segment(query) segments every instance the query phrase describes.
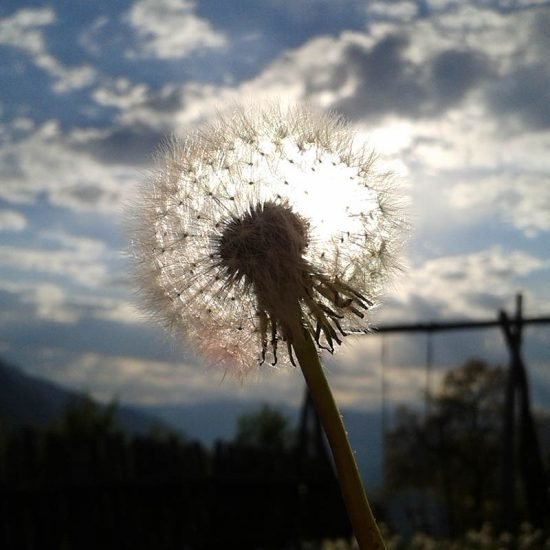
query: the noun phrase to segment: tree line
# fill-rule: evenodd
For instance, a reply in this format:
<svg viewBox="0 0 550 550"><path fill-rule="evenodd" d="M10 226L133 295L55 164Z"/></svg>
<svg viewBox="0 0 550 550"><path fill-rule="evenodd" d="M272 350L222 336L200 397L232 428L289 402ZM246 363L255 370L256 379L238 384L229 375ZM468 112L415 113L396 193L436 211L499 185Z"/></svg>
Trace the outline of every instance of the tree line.
<svg viewBox="0 0 550 550"><path fill-rule="evenodd" d="M427 532L440 531L453 537L489 523L496 529L513 532L525 521L547 531L550 527L550 510L529 501L532 494L524 475L517 475L509 480L503 480L507 450L503 444L510 428L505 421L507 372L501 367L491 366L480 360L470 360L460 367L449 371L443 379L440 389L429 396L429 414L423 414L409 407L404 407L397 411L394 426L386 435L385 484L388 498L413 492L415 498L409 498L408 516L412 529ZM544 470L542 479L537 480L543 491L548 492L550 476L549 417L540 414L538 418L539 431L546 446L543 456ZM513 519L504 514L509 496L507 490L510 484L514 484L520 497L515 503ZM520 437L511 450L514 460L521 459L524 440Z"/></svg>

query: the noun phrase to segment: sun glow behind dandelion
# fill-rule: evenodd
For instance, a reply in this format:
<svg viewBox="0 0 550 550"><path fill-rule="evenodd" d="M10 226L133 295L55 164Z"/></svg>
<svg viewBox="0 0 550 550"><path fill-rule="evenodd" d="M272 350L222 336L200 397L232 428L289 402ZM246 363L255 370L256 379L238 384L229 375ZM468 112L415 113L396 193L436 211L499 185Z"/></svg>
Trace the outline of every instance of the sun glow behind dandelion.
<svg viewBox="0 0 550 550"><path fill-rule="evenodd" d="M146 293L151 310L178 331L212 363L220 363L242 374L258 364L293 362L289 311L298 303L303 314L303 322L321 348L333 351L350 326L368 327L367 310L374 305L389 269L393 266L394 242L400 223L385 179L372 170L372 155L354 146L352 132L336 117L317 114L302 108L285 111L272 108L247 115L241 109L181 142L175 141L163 152L152 188L144 191L142 212L135 233L141 286ZM288 353L279 353L280 342L285 342Z"/></svg>

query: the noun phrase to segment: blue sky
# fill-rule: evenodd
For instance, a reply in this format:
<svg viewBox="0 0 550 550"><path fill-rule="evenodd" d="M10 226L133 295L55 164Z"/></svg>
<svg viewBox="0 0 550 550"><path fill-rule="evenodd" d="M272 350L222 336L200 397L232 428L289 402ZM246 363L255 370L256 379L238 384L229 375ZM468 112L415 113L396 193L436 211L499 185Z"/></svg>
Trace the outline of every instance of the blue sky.
<svg viewBox="0 0 550 550"><path fill-rule="evenodd" d="M166 135L183 134L234 101L278 98L286 102L303 101L342 113L378 154L381 167L391 169L410 201L411 234L403 258L407 269L396 279L374 320L379 323L495 318L498 308L513 308L514 293L523 291L526 315L550 314L550 62L550 1L469 1L241 0L152 0L80 2L61 0L48 3L4 0L0 11L0 355L28 371L107 400L114 396L129 403L174 403L233 397L299 403L303 391L299 372L266 368L240 383L202 366L191 349L183 349L138 311L124 254L123 210L148 172L155 148ZM380 405L380 336L353 338L326 364L340 403L363 409ZM386 337L386 365L391 399L408 401L419 396L424 382L425 337ZM475 355L505 363L507 356L501 333L489 331L436 337L434 363L437 374ZM550 338L547 326L526 331L525 351L538 406L550 406Z"/></svg>

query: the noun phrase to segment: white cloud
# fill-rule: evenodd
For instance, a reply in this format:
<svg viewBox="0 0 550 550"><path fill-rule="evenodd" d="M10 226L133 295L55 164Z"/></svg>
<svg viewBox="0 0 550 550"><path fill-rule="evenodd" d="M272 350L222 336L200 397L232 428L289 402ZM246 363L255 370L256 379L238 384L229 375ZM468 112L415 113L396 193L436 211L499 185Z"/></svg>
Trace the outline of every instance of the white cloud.
<svg viewBox="0 0 550 550"><path fill-rule="evenodd" d="M54 23L56 19L55 11L50 7L43 8L30 8L22 9L7 17L0 19L0 44L21 48L32 54L39 54L45 49L43 35L40 28Z"/></svg>
<svg viewBox="0 0 550 550"><path fill-rule="evenodd" d="M74 271L70 269L63 271L62 275L66 278L72 278L78 287L70 285L62 286L56 283L37 280L32 276L36 275L41 276L43 272L39 264L37 269L32 271L30 280L26 275L19 280L0 279L0 291L5 292L13 296L18 303L29 308L6 308L0 312L0 322L8 324L17 322L29 325L29 318L50 321L67 324L74 324L84 319L91 319L102 320L129 325L133 324L138 325L144 322L145 315L138 311L134 305L125 297L115 297L105 296L106 287L99 285L92 287L87 279L81 280L74 277ZM4 264L23 272L27 270L28 264L20 258L14 258L13 263ZM47 273L58 275L58 270L51 270ZM104 281L104 274L98 282ZM82 293L84 285L86 292Z"/></svg>
<svg viewBox="0 0 550 550"><path fill-rule="evenodd" d="M511 16L507 19L492 10L468 7L453 11L453 17L460 17L469 24L447 28L445 24L453 19L448 14L439 18L419 19L406 25L377 23L366 32L343 31L338 37L322 36L315 37L296 49L286 51L253 78L234 87L189 83L182 87L182 108L175 121L176 126L184 126L213 112L218 108L236 101L276 97L284 101L306 100L327 108L337 108L347 100L354 101L377 94L381 102L384 96L392 98L390 89L381 85L378 75L386 79L389 73L402 71L401 76L409 74L403 83L418 84L423 95L418 98L417 105L411 102L410 109L428 113L438 124L437 107L446 115L446 93L456 103L454 113L459 118L461 113L459 100L476 90L476 78L494 78L494 73L503 70L522 49L533 20L518 14L522 32L511 40L509 31L518 21ZM468 62L467 74L444 73L447 80L438 81L433 64L438 62L448 67L454 60L459 65ZM384 105L379 116L392 116L392 111L402 113L401 119L408 119L403 106L407 96ZM463 77L472 78L470 90L467 85L459 94L453 83L454 78L462 87ZM506 51L488 49L495 41L509 45ZM438 58L448 50L463 56L459 59ZM392 46L391 36L400 36L404 43ZM370 64L372 75L368 78L363 74L365 67L361 64ZM357 109L351 116L361 118L370 113ZM404 67L391 67L392 62L401 62L396 56L402 56ZM350 51L357 57L353 65ZM490 67L484 65L485 59L490 59ZM415 93L405 86L403 92ZM438 107L430 104L438 101L442 104ZM399 48L391 57L392 47ZM434 92L435 85L444 87Z"/></svg>
<svg viewBox="0 0 550 550"><path fill-rule="evenodd" d="M91 84L95 78L97 72L91 66L85 65L73 67L68 67L62 64L54 57L48 51L42 28L54 24L56 20L56 14L51 7L44 8L32 8L22 9L7 17L0 20L0 44L20 49L31 57L36 66L47 72L54 80L54 92L62 93L81 88Z"/></svg>
<svg viewBox="0 0 550 550"><path fill-rule="evenodd" d="M163 126L173 128L175 132L187 131L198 123L237 103L254 104L264 101L276 100L286 105L305 100L323 107L330 107L339 99L353 92L353 87L347 82L343 82L341 86L334 90L330 89L325 81L335 68L344 63L343 52L344 47L349 41L362 40L363 35L356 33L345 33L341 39L323 36L311 40L298 49L287 51L274 61L263 68L257 76L236 86L205 84L194 82L185 83L179 90L166 87L143 104L120 113L119 121L126 125L146 123L155 127ZM163 96L171 96L180 107L168 112L158 108L157 103L162 102ZM319 88L316 91L309 88Z"/></svg>
<svg viewBox="0 0 550 550"><path fill-rule="evenodd" d="M479 177L474 180L456 184L449 191L451 203L466 217L473 219L486 216L496 209L504 221L509 222L528 236L536 236L539 232L550 231L550 174L510 173L494 174L488 177Z"/></svg>
<svg viewBox="0 0 550 550"><path fill-rule="evenodd" d="M142 179L137 170L131 167L116 165L105 165L75 147L78 141L62 133L57 122L53 120L45 123L19 141L7 142L0 150L0 175L2 182L0 189L0 197L8 201L18 203L31 203L40 195L45 196L55 205L71 208L108 212L118 211L134 184Z"/></svg>
<svg viewBox="0 0 550 550"><path fill-rule="evenodd" d="M18 302L17 308L4 308L0 314L0 323L7 325L14 323L21 323L28 326L31 318L52 321L58 323L71 324L77 322L79 318L78 311L68 303L68 297L63 288L53 283L37 282L30 283L17 280L0 280L0 290L14 296ZM26 307L20 306L28 306L30 310Z"/></svg>
<svg viewBox="0 0 550 550"><path fill-rule="evenodd" d="M90 26L82 31L79 37L78 41L81 46L94 55L98 55L101 51L102 47L100 39L98 39L98 35L109 22L109 18L105 16L101 15L94 20Z"/></svg>
<svg viewBox="0 0 550 550"><path fill-rule="evenodd" d="M195 14L195 2L191 0L137 0L127 14L126 18L130 25L135 28L140 41L137 49L129 52L131 56L143 55L167 59L183 57L194 51L213 48L220 48L226 44L226 37L220 32L215 30L208 21Z"/></svg>
<svg viewBox="0 0 550 550"><path fill-rule="evenodd" d="M126 356L111 356L91 352L75 355L67 361L67 354L60 350L50 350L50 354L56 359L52 362L44 361L40 367L40 374L71 388L86 391L102 401L110 401L115 397L126 403L152 404L167 403L195 403L215 399L233 399L261 401L272 401L274 397L278 400L296 405L300 404L303 397L303 378L300 372L294 369L264 369L255 376L251 376L243 383L219 370L207 369L199 364L150 360Z"/></svg>
<svg viewBox="0 0 550 550"><path fill-rule="evenodd" d="M62 288L54 284L40 283L31 289L31 294L26 296L26 300L36 305L36 313L38 318L51 320L62 323L75 323L79 317L77 311L66 304L66 295Z"/></svg>
<svg viewBox="0 0 550 550"><path fill-rule="evenodd" d="M368 2L366 9L370 21L388 21L404 23L409 22L415 19L419 11L418 4L415 0L393 0L389 2L386 0L382 1L378 0Z"/></svg>
<svg viewBox="0 0 550 550"><path fill-rule="evenodd" d="M0 265L26 272L49 274L57 276L69 277L83 286L95 287L105 279L106 270L103 265L95 263L93 259L76 255L74 251L69 250L53 251L34 248L0 245Z"/></svg>
<svg viewBox="0 0 550 550"><path fill-rule="evenodd" d="M303 376L299 369L263 367L251 374L242 382L221 370L205 368L199 361L161 361L128 356L106 355L94 352L75 354L71 357L62 350L48 349L41 352L44 359L41 363L39 374L59 383L77 390L84 390L100 400L110 401L115 397L126 403L146 404L195 403L218 399L237 399L241 401L283 402L298 407L302 401L305 386ZM379 342L376 337L368 337L361 342L354 342L350 347L359 350L352 355L354 362L342 357L330 362L325 370L339 406L360 409L371 409L380 407L381 371L378 347L374 354L368 351L373 349L373 341ZM388 398L394 403L416 401L424 388L425 378L425 364L396 366L388 363L386 367L386 381L388 389ZM434 385L439 376L434 374Z"/></svg>
<svg viewBox="0 0 550 550"><path fill-rule="evenodd" d="M377 23L367 32L344 32L338 37L322 36L313 38L298 48L286 51L251 79L236 86L204 84L189 82L180 87L166 86L159 92L147 90L140 84L119 83L96 90L96 100L120 107L119 123L128 127L136 124L182 132L234 102L256 102L268 98L290 103L304 100L325 108L346 108L348 115L360 120L369 113L362 101L370 96L379 107L380 119L362 122L362 130L377 132L389 126L406 130L406 139L399 135L391 154L424 171L459 170L474 166L485 169L529 163L531 169L549 169L546 152L550 140L550 133L522 131L511 135L502 117L492 112L486 101L487 90L520 63L534 64L543 60L543 49L529 41L536 23L545 12L501 14L491 9L459 4L442 10L440 15L415 21L406 25ZM389 81L410 94L415 85L419 96L416 101L391 94L391 87L377 83L377 74L384 78L393 71L399 72L401 80ZM403 38L402 46L391 41L394 35ZM390 67L392 62L404 63L400 69ZM367 68L372 74L367 78L362 73ZM455 68L465 65L464 74Z"/></svg>
<svg viewBox="0 0 550 550"><path fill-rule="evenodd" d="M40 237L36 247L26 247L11 245L0 245L0 265L18 270L24 273L47 274L58 277L65 277L82 286L92 288L97 288L104 284L107 278L107 269L102 261L106 250L105 244L100 241L86 238L73 237L58 233L46 234ZM54 246L45 246L48 241Z"/></svg>
<svg viewBox="0 0 550 550"><path fill-rule="evenodd" d="M75 67L67 67L61 63L53 56L47 53L41 53L33 58L38 67L44 70L55 79L53 87L54 92L61 93L65 93L85 87L92 84L96 77L96 70L89 65L83 65Z"/></svg>
<svg viewBox="0 0 550 550"><path fill-rule="evenodd" d="M550 268L550 262L520 250L506 250L501 246L495 246L485 250L465 254L429 259L410 269L399 281L397 290L392 297L392 301L383 309L381 317L384 321L403 322L421 320L427 321L439 317L456 319L485 318L493 318L498 309L506 307L517 292L522 291L531 310L542 311L550 309L550 303L534 297L526 278L538 272L547 272Z"/></svg>
<svg viewBox="0 0 550 550"><path fill-rule="evenodd" d="M134 84L130 82L127 78L119 77L110 82L106 82L95 90L92 95L95 101L100 105L106 107L115 107L122 110L126 110L131 109L138 105L145 103L148 99L149 93L149 89L147 85L142 83Z"/></svg>
<svg viewBox="0 0 550 550"><path fill-rule="evenodd" d="M25 217L20 213L16 211L12 210L0 210L0 232L18 232L24 230L27 225L27 221Z"/></svg>

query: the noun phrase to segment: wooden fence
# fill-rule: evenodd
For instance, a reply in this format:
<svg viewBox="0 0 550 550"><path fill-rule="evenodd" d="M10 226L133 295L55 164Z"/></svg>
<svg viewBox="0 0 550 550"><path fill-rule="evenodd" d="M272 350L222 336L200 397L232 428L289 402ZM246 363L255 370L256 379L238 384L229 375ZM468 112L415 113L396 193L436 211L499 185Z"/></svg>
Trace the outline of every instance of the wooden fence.
<svg viewBox="0 0 550 550"><path fill-rule="evenodd" d="M0 450L0 549L29 550L56 548L62 550L85 549L128 549L297 548L300 542L350 536L350 529L333 472L326 459L305 457L293 452L272 452L220 443L212 450L207 450L197 443L183 443L174 439L158 440L146 438L127 439L120 434L108 434L92 437L46 433L26 429L4 436Z"/></svg>

